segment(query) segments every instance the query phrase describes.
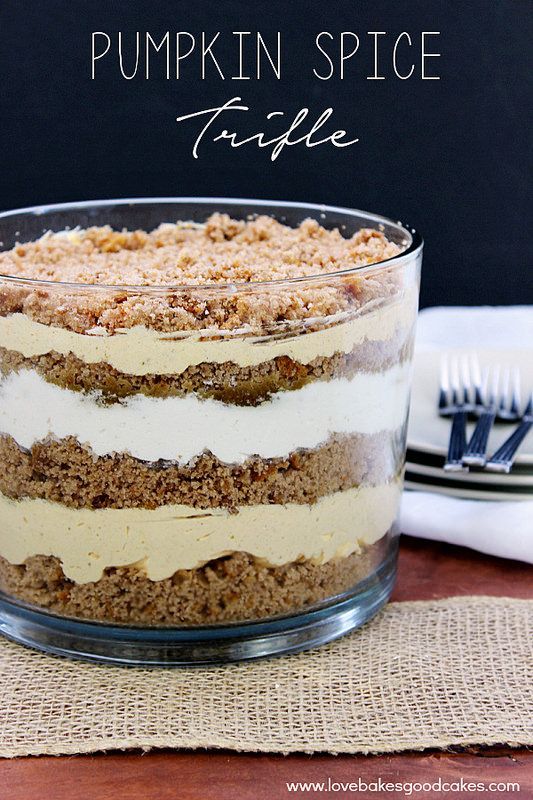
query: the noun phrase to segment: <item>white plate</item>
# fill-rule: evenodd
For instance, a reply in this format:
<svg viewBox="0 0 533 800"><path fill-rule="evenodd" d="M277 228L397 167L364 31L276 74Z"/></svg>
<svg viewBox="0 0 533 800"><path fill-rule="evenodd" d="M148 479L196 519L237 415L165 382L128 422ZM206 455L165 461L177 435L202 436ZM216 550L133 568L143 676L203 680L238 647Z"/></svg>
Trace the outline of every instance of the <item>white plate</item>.
<svg viewBox="0 0 533 800"><path fill-rule="evenodd" d="M424 483L420 481L406 479L404 484L405 489L430 492L469 499L480 500L492 500L512 502L513 501L531 501L532 497L531 492L527 493L498 491L488 490L482 491L467 487L452 487L440 485L432 485Z"/></svg>
<svg viewBox="0 0 533 800"><path fill-rule="evenodd" d="M533 501L533 477L527 477L522 480L510 480L510 476L495 475L490 473L446 472L438 467L430 467L408 461L405 467L408 480L414 481L444 488L462 488L482 493L493 492L507 493L510 501L516 493L528 494Z"/></svg>
<svg viewBox="0 0 533 800"><path fill-rule="evenodd" d="M437 352L420 351L415 354L412 397L408 435L408 447L421 452L446 457L451 420L439 417L437 410L441 353ZM524 403L526 399L526 391L533 390L533 356L531 350L486 350L478 351L481 368L498 364L504 366L517 366L520 370ZM489 453L493 452L501 445L514 429L513 424L497 424L491 433L489 444ZM533 428L522 444L515 463L533 468ZM466 350L449 351L458 355L465 354ZM469 423L468 436L472 432L475 423Z"/></svg>
<svg viewBox="0 0 533 800"><path fill-rule="evenodd" d="M470 471L461 473L445 472L443 468L445 459L443 455L435 455L430 453L409 449L407 453L407 461L411 468L424 474L434 476L438 475L452 477L459 474L467 482L475 484L482 484L497 485L503 488L510 485L518 485L533 486L533 467L525 463L514 463L511 473L498 473L474 469Z"/></svg>
<svg viewBox="0 0 533 800"><path fill-rule="evenodd" d="M443 484L450 481L461 481L465 483L476 485L480 488L492 486L495 489L505 489L505 487L514 487L521 488L525 491L531 491L533 500L533 475L523 474L502 474L486 472L445 472L443 468L428 465L419 463L413 460L409 460L406 464L406 470L412 474L423 477L435 478L441 480Z"/></svg>

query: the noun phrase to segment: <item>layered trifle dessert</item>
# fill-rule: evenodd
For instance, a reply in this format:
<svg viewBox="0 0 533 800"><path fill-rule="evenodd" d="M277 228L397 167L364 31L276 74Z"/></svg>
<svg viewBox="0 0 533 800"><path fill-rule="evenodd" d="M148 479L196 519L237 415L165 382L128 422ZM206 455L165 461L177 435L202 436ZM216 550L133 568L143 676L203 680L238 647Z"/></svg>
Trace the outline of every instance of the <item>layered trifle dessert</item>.
<svg viewBox="0 0 533 800"><path fill-rule="evenodd" d="M292 227L265 214L242 219L215 212L203 222L165 222L150 230L117 230L105 224L52 232L0 252L0 313L0 589L8 598L66 617L145 626L198 626L267 619L311 609L355 591L391 556L401 484L413 330L417 301L416 269L397 265L403 246L377 229L363 228L350 235L309 218Z"/></svg>

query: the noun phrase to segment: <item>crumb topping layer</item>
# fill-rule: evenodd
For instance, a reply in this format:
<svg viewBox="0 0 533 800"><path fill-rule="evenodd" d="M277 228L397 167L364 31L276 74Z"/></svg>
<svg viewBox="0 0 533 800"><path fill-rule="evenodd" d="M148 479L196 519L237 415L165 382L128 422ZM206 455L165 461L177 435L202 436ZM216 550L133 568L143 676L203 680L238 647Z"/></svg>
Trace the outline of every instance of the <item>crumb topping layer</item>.
<svg viewBox="0 0 533 800"><path fill-rule="evenodd" d="M361 229L350 238L345 238L338 229L327 230L314 220L307 219L294 229L267 216L262 216L246 221L231 219L228 215L215 213L202 225L181 222L162 224L153 231L114 231L108 226L48 234L36 241L16 245L12 250L0 253L0 272L19 277L55 281L92 284L150 286L172 286L241 283L288 279L329 273L375 263L396 255L401 249L375 229Z"/></svg>
<svg viewBox="0 0 533 800"><path fill-rule="evenodd" d="M362 229L346 239L338 229L328 230L309 218L294 229L265 215L241 222L223 214L213 214L203 225L182 222L162 224L153 231L113 231L109 226L44 234L39 240L22 244L0 254L0 273L17 278L51 281L50 285L0 281L0 316L22 313L35 322L80 333L110 333L140 326L161 332L205 330L241 331L249 335L269 335L300 321L320 329L320 320L374 306L402 293L405 274L394 262L362 272L355 268L376 264L397 255L402 249L375 229ZM305 280L287 283L296 277Z"/></svg>

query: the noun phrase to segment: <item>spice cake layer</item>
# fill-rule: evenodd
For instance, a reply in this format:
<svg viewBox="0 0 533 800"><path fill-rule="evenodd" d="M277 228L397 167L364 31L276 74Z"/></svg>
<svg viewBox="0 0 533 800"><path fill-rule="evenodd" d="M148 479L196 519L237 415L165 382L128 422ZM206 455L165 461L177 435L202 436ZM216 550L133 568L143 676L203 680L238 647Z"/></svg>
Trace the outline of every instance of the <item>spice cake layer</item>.
<svg viewBox="0 0 533 800"><path fill-rule="evenodd" d="M98 391L110 398L120 398L139 393L156 397L174 396L194 392L202 397L217 399L230 404L255 405L268 398L274 391L298 389L314 380L328 380L334 377L352 377L358 372L379 372L410 359L412 354L412 330L404 331L384 342L367 342L357 346L349 353L337 353L329 357L318 357L306 364L295 361L288 356L280 356L256 366L241 367L230 361L221 363L205 362L189 367L179 374L162 374L158 373L135 375L121 372L106 362L87 364L71 353L63 355L53 351L47 354L25 357L20 352L0 347L0 374L4 376L13 371L34 370L43 378L64 388L88 392Z"/></svg>
<svg viewBox="0 0 533 800"><path fill-rule="evenodd" d="M170 577L159 581L152 581L136 568L122 567L107 569L99 581L80 584L65 577L60 560L54 557L32 556L22 565L11 564L0 556L0 584L7 593L29 603L60 615L107 622L153 626L202 625L263 619L297 612L348 592L373 573L383 561L391 547L389 536L385 536L375 544L362 547L359 551L345 558L320 565L299 561L272 568L242 552L217 559L196 570L179 570Z"/></svg>
<svg viewBox="0 0 533 800"><path fill-rule="evenodd" d="M359 486L375 486L399 476L403 466L403 430L394 434L382 433L366 436L357 435L333 437L315 449L293 451L288 457L269 459L252 456L242 464L225 464L211 454L203 454L183 467L171 461L144 462L126 453L97 457L74 438L41 442L27 450L20 447L12 437L0 436L0 461L4 468L0 473L0 493L12 499L35 498L61 503L72 508L150 508L176 503L202 508L218 506L235 510L244 505L287 503L312 504L325 495Z"/></svg>

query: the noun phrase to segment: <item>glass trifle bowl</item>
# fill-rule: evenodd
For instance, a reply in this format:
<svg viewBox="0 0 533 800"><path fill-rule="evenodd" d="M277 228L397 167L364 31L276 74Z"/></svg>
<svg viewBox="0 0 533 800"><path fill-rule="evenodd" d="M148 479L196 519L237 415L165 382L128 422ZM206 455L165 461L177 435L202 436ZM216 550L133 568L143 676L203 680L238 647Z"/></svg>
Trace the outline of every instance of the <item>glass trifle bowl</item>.
<svg viewBox="0 0 533 800"><path fill-rule="evenodd" d="M0 214L0 627L5 636L47 651L109 662L164 665L231 661L299 650L331 640L368 620L386 601L392 589L396 569L398 509L402 485L414 329L423 241L415 231L382 217L354 210L305 204L219 199L164 198L75 203L27 209Z"/></svg>

